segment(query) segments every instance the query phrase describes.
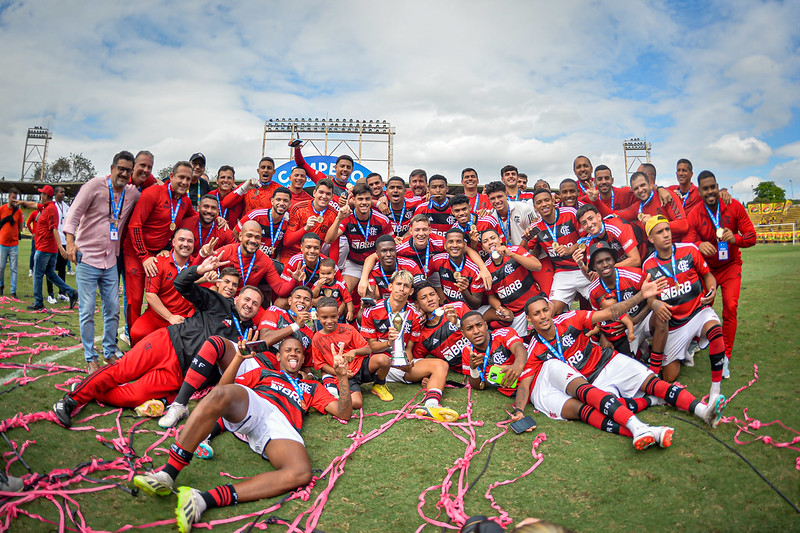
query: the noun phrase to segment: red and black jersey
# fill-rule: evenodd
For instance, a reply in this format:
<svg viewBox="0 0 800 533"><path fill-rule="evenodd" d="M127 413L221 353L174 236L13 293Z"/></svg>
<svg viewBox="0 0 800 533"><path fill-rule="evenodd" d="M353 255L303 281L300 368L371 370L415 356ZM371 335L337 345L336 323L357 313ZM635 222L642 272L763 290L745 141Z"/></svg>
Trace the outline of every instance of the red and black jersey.
<svg viewBox="0 0 800 533"><path fill-rule="evenodd" d="M337 306L341 306L343 303L352 302L352 296L347 290L346 284L341 280L334 279L333 285L322 285L318 294L322 297L330 297L336 300Z"/></svg>
<svg viewBox="0 0 800 533"><path fill-rule="evenodd" d="M301 263L303 263L306 275L303 285L309 287L313 287L313 286L319 278L319 267L321 260L327 258L327 256L320 254L314 267L309 267L304 258L302 253L298 253L290 258L285 267L281 277L285 282L291 279L291 272L295 271ZM337 265L335 269L335 274L334 276L337 281L343 281L342 275Z"/></svg>
<svg viewBox="0 0 800 533"><path fill-rule="evenodd" d="M503 306L510 310L516 315L524 310L524 306L528 299L536 295L541 294L541 290L530 271L525 268L512 258L502 256L500 265L496 265L491 258L487 259L485 264L491 275L492 285L486 292L490 294L495 294L500 300ZM508 247L511 252L527 257L532 257L525 249L519 246L512 245Z"/></svg>
<svg viewBox="0 0 800 533"><path fill-rule="evenodd" d="M456 221L455 217L451 214L451 206L448 198L441 205L437 205L433 200L420 204L415 210L414 215L423 214L427 216L430 222L431 232L431 236L435 235L443 239L447 231L453 227Z"/></svg>
<svg viewBox="0 0 800 533"><path fill-rule="evenodd" d="M483 282L480 277L479 267L466 256L462 257L460 262L456 263L452 259L447 253L441 253L434 256L431 261L432 263L431 268L432 272L438 273L440 277L442 289L449 303L450 302L464 302L463 295L456 283L455 273L458 272L460 276L466 277L469 280L470 290L473 294L482 294L485 290Z"/></svg>
<svg viewBox="0 0 800 533"><path fill-rule="evenodd" d="M316 222L309 232L318 235L323 242L330 227L335 224L337 216L337 210L332 209L334 202L330 202L322 212L317 212L312 201L306 202L300 202L290 208L288 225L281 254L281 261L283 262L300 252L300 246L302 237L306 233L305 226L310 217L315 217L322 216L323 222Z"/></svg>
<svg viewBox="0 0 800 533"><path fill-rule="evenodd" d="M555 272L577 270L577 266L570 253L560 257L553 249L554 242L564 246L569 246L576 243L579 237L579 226L576 216L576 209L569 207L561 207L556 210L556 219L554 225L550 225L542 219L535 223L528 246L532 250L537 244L551 258Z"/></svg>
<svg viewBox="0 0 800 533"><path fill-rule="evenodd" d="M710 272L708 265L696 246L690 243L678 243L673 245L673 251L669 258L659 258L656 251L646 259L643 265L643 271L654 280L664 277L668 278L669 286L659 295L659 299L672 306L671 310L670 329L675 329L685 324L697 313L706 306L700 303L704 290L700 277Z"/></svg>
<svg viewBox="0 0 800 533"><path fill-rule="evenodd" d="M338 350L338 344L343 343L343 353L368 346L367 341L356 328L348 324L338 324L336 330L330 333L326 333L322 330L315 332L312 342L313 365L317 369L321 369L325 364L334 367L334 358L332 349ZM354 374L358 374L361 368L363 361L367 356L363 355L355 356L353 360L348 363L348 370Z"/></svg>
<svg viewBox="0 0 800 533"><path fill-rule="evenodd" d="M327 405L338 400L319 382L310 380L296 380L300 393L295 389L292 383L283 372L260 368L243 373L235 379L236 383L250 388L260 396L279 409L298 432L302 430L304 415L311 407L324 414ZM306 407L305 411L301 406L300 392Z"/></svg>
<svg viewBox="0 0 800 533"><path fill-rule="evenodd" d="M205 244L212 238L217 238L216 248L221 247L236 242L231 231L228 229L219 228L215 220L209 228L203 228L198 215L185 218L181 224L181 228L190 230L193 234L194 238L194 245L193 258L199 253L201 247Z"/></svg>
<svg viewBox="0 0 800 533"><path fill-rule="evenodd" d="M194 305L177 292L174 285L174 281L179 272L177 267L172 257L165 258L161 257L156 263L157 275L152 277L148 275L145 280L145 292L155 294L161 301L170 313L180 316L187 317L191 316L194 311Z"/></svg>
<svg viewBox="0 0 800 533"><path fill-rule="evenodd" d="M523 343L522 339L517 335L513 329L507 328L500 328L490 332L491 342L489 349L489 355L486 367L494 365L511 365L515 363L515 357L512 347L517 343ZM470 361L471 353L477 349L468 343L462 351L462 373L466 375L470 375ZM516 388L499 387L498 391L505 395L510 396L515 393Z"/></svg>
<svg viewBox="0 0 800 533"><path fill-rule="evenodd" d="M671 185L666 188L676 193L680 198L682 207L687 217L692 210L697 206L699 206L704 203L699 193L699 189L694 184L690 184L689 190L684 194L680 189L680 185Z"/></svg>
<svg viewBox="0 0 800 533"><path fill-rule="evenodd" d="M393 231L389 219L377 210L371 209L368 220L361 220L357 218L355 213L352 213L339 224L339 229L347 239L349 244L348 260L362 266L365 259L375 251L377 238L383 235L390 235Z"/></svg>
<svg viewBox="0 0 800 533"><path fill-rule="evenodd" d="M641 289L644 277L642 271L637 268L616 267L614 277L614 282L607 284L599 277L590 283L590 301L594 310L601 310L603 301L609 299L619 302L624 301L636 295ZM613 328L619 326L619 321L605 321L600 324L601 329L607 338L613 342L621 338L625 335L624 331L615 334ZM627 313L631 318L636 317L647 309L646 303L642 303L631 308Z"/></svg>
<svg viewBox="0 0 800 533"><path fill-rule="evenodd" d="M422 271L418 265L413 261L404 257L397 257L397 263L394 269L387 273L378 260L369 275L369 282L370 286L377 287L381 299L387 297L390 291L389 286L391 278L394 273L397 269L409 271L412 275L414 284L418 283L425 280L427 276Z"/></svg>
<svg viewBox="0 0 800 533"><path fill-rule="evenodd" d="M430 326L423 323L421 329L420 338L413 348L413 357L418 360L429 355L447 361L451 371L462 373L463 369L461 355L462 351L469 343L456 325L452 324L445 316L440 316L436 325ZM462 302L453 302L453 306L460 320L471 309Z"/></svg>
<svg viewBox="0 0 800 533"><path fill-rule="evenodd" d="M393 229L393 233L395 237L402 237L407 233L410 227L410 221L414 216L416 208L422 200L417 197L413 197L417 199L406 199L402 208L396 211L389 203L389 208L390 212L387 216Z"/></svg>
<svg viewBox="0 0 800 533"><path fill-rule="evenodd" d="M617 256L617 262L625 260L632 251L637 249L637 240L634 234L632 226L617 216L613 216L603 220L603 225L599 234L591 237L590 242L586 243L586 248L584 251L584 262L588 265L589 258L588 253L589 247L592 242L603 241L607 242L616 252Z"/></svg>
<svg viewBox="0 0 800 533"><path fill-rule="evenodd" d="M483 223L483 229L479 223L479 217L475 214L471 213L469 222L464 225L461 224L456 220L453 224L451 229L460 229L464 234L464 238L467 245L477 251L481 250L480 242L476 239L472 239L470 234L473 227L477 232L479 236L481 232L487 225L492 223L488 221L496 222L492 217L483 217L489 219ZM444 238L446 242L446 234Z"/></svg>
<svg viewBox="0 0 800 533"><path fill-rule="evenodd" d="M259 184L259 187L253 190L246 191L243 195L238 194L235 190L227 195L223 198L220 207L221 210L230 209L234 209L243 204L242 213L245 215L250 212L257 209L271 209L272 205L272 197L275 190L282 185L276 181L272 180L265 185Z"/></svg>
<svg viewBox="0 0 800 533"><path fill-rule="evenodd" d="M514 196L507 195L508 201L510 202L527 201L533 203L533 193L531 192L525 191L518 189L516 195Z"/></svg>
<svg viewBox="0 0 800 533"><path fill-rule="evenodd" d="M282 217L277 217L271 209L257 209L250 212L237 222L236 229L237 233L241 233L243 224L251 220L255 221L261 226L261 241L260 250L273 259L278 259L282 247L283 241L288 225L289 215L287 211Z"/></svg>
<svg viewBox="0 0 800 533"><path fill-rule="evenodd" d="M471 197L468 196L470 205L470 209L471 213L477 215L479 211L484 210L491 211L493 208L489 200L488 196L482 193L477 193L475 196Z"/></svg>
<svg viewBox="0 0 800 533"><path fill-rule="evenodd" d="M365 339L384 340L388 340L388 331L392 323L392 318L390 318L388 308L388 298L377 302L375 306L367 309L363 312L361 332ZM418 341L420 337L421 327L421 316L413 305L407 304L405 310L400 313L404 317L403 338L405 343Z"/></svg>
<svg viewBox="0 0 800 533"><path fill-rule="evenodd" d="M288 311L275 306L271 306L261 314L261 321L258 326L258 329L267 329L275 331L288 327L295 323L292 311ZM314 332L305 322L297 332L293 332L290 336L300 341L303 347L306 366L311 366L311 342ZM276 343L268 348L271 353L276 355L279 351L280 343ZM279 368L275 366L272 368Z"/></svg>
<svg viewBox="0 0 800 533"><path fill-rule="evenodd" d="M538 374L541 364L547 360L560 358L552 352L559 352L558 346L560 341L561 354L566 363L580 372L590 382L594 380L599 373L614 356L615 352L611 349L603 350L598 343L585 334L592 329L592 316L594 311L581 311L577 310L562 314L553 319L554 324L557 332L556 339L551 343L540 337L535 331L532 335L528 348L528 361L521 377L525 378L529 366Z"/></svg>
<svg viewBox="0 0 800 533"><path fill-rule="evenodd" d="M416 263L425 276L430 276L433 271L431 262L434 255L445 252L444 244L444 240L431 234L428 243L425 248L419 250L415 247L413 239L410 239L397 246L397 256L406 258Z"/></svg>

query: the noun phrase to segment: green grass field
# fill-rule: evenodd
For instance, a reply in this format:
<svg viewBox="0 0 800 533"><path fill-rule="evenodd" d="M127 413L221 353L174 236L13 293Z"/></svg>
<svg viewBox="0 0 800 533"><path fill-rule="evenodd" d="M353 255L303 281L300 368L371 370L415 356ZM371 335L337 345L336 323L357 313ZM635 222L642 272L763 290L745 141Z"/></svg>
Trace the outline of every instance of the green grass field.
<svg viewBox="0 0 800 533"><path fill-rule="evenodd" d="M675 427L672 448L637 452L626 438L604 434L579 422L552 422L528 406L539 425L534 434L501 436L489 457L488 448L473 458L467 479L472 482L488 462L488 468L464 497L466 514L497 515L484 496L490 484L516 477L534 464L530 445L538 433L547 435L540 447L544 462L527 477L491 491L498 504L516 521L529 516L543 518L580 531L800 531L800 516L738 457L702 430L672 416L696 420L669 407L651 408L639 416L648 423ZM800 247L764 245L746 251L737 340L730 379L723 382L723 392L729 395L753 378L753 365L757 363L760 380L729 403L725 415L744 419L743 412L765 423L777 419L800 431L799 403ZM436 423L415 419L401 419L384 433L353 452L331 494L317 527L323 531L413 531L424 523L416 510L422 490L442 482L447 468L465 454L465 444ZM72 467L93 457L112 461L120 455L99 443L95 431L70 431L45 420L6 433L17 445L32 440L23 457L36 474ZM76 497L88 525L95 530L115 530L127 524L137 525L173 518L174 497L158 499L111 489ZM206 489L230 481L219 472L245 477L272 467L229 434L215 440L215 457L209 461L196 460L181 474L180 483ZM794 467L798 452L758 443L735 445L736 425L723 423L713 434L742 454L790 500L800 505L800 472ZM314 469L323 469L353 443L348 436L358 428L357 418L346 424L312 413L303 432ZM53 387L75 374L65 373L14 388L6 383L0 390L0 418L49 410L61 393ZM19 347L44 341L60 350L45 350L32 356L33 362L54 357L59 365L83 367L82 350L63 350L79 343L76 313L56 315L40 327L69 327L75 337L19 338ZM5 353L16 349L8 340L16 331L43 331L30 327L8 326L11 318L27 322L48 316L9 310L32 302L31 280L27 276L27 240L20 251L20 295L25 304L3 304L0 338ZM500 431L494 424L504 419L508 400L491 390L474 394L473 419L483 423L476 430L477 446ZM707 394L710 374L706 352L700 353L695 368L685 368L678 380L698 395ZM366 393L364 414L400 408L418 392L417 386L389 385L396 400L387 404ZM290 520L308 508L329 482L324 478L315 485L309 501L289 501L271 515ZM257 512L275 503L277 499L206 512L205 521ZM148 420L135 435L132 446L140 455L157 437L155 420ZM58 524L59 512L51 502L43 498L21 507ZM11 523L12 531L55 531L59 528L21 515ZM466 409L467 390L447 389L444 403L462 413ZM796 435L775 425L758 431L778 442L789 442ZM423 510L429 517L437 516L438 491L431 491ZM388 421L392 416L364 417L364 434ZM93 420L97 427L114 428L114 416ZM108 409L89 404L81 415L104 413ZM5 363L26 363L29 355L18 355L1 360ZM20 374L18 370L2 369L0 383ZM214 528L229 532L248 524L244 521ZM130 410L122 420L123 430L137 421ZM16 461L9 473L20 476L28 472ZM0 442L6 461L13 458L4 439ZM157 466L164 462L163 455L153 457ZM95 486L87 481L69 488ZM94 477L123 472L97 472ZM742 440L751 441L755 436L743 434ZM0 514L0 529L7 518ZM270 530L286 530L276 524ZM457 476L451 494L457 491Z"/></svg>

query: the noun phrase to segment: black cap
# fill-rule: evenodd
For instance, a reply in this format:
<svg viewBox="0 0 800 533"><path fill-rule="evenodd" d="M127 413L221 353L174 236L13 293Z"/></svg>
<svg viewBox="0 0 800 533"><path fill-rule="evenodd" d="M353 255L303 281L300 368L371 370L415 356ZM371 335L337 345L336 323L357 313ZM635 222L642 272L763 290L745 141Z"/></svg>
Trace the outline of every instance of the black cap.
<svg viewBox="0 0 800 533"><path fill-rule="evenodd" d="M589 248L589 264L592 266L595 254L600 251L605 251L609 252L612 256L616 263L618 256L617 252L608 242L604 241L597 241L593 242Z"/></svg>
<svg viewBox="0 0 800 533"><path fill-rule="evenodd" d="M194 153L189 159L190 162L194 162L197 159L202 159L205 166L206 162L206 157L201 153Z"/></svg>

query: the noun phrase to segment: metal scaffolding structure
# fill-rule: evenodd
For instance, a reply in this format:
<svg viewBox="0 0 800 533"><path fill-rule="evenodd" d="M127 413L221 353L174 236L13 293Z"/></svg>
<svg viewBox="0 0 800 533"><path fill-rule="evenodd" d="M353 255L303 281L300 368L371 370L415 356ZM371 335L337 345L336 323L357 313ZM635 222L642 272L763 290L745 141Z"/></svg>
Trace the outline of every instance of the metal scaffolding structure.
<svg viewBox="0 0 800 533"><path fill-rule="evenodd" d="M629 185L629 176L643 163L650 163L650 156L651 144L645 140L637 138L634 138L623 141L626 175L626 180L625 184Z"/></svg>
<svg viewBox="0 0 800 533"><path fill-rule="evenodd" d="M21 176L21 181L26 181L26 176L31 180L43 181L45 168L48 144L52 136L48 129L37 126L28 129L26 139ZM40 164L40 176L28 176L36 164Z"/></svg>
<svg viewBox="0 0 800 533"><path fill-rule="evenodd" d="M372 163L381 163L386 172L384 179L394 175L393 160L393 138L396 129L385 120L324 119L312 118L280 118L265 120L262 148L262 157L270 154L276 161L276 166L283 162L293 159L293 150L287 146L289 142L298 138L304 141L304 155L350 155L357 162L374 170L379 171ZM288 157L284 158L276 155L287 149ZM310 145L316 153L306 151Z"/></svg>

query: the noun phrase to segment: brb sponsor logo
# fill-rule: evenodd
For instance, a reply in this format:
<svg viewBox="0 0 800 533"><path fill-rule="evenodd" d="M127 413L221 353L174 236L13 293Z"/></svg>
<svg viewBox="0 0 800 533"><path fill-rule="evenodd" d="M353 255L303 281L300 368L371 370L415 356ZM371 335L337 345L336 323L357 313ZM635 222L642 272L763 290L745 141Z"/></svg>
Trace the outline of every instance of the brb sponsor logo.
<svg viewBox="0 0 800 533"><path fill-rule="evenodd" d="M305 158L306 162L316 170L323 173L332 178L335 174L335 167L337 156L311 156ZM279 166L276 170L274 178L277 182L284 186L288 186L290 182L289 179L292 169L297 166L293 159ZM368 175L373 172L358 162L354 162L353 170L349 177L349 183L355 184L358 179ZM303 187L312 187L315 185L309 178Z"/></svg>

